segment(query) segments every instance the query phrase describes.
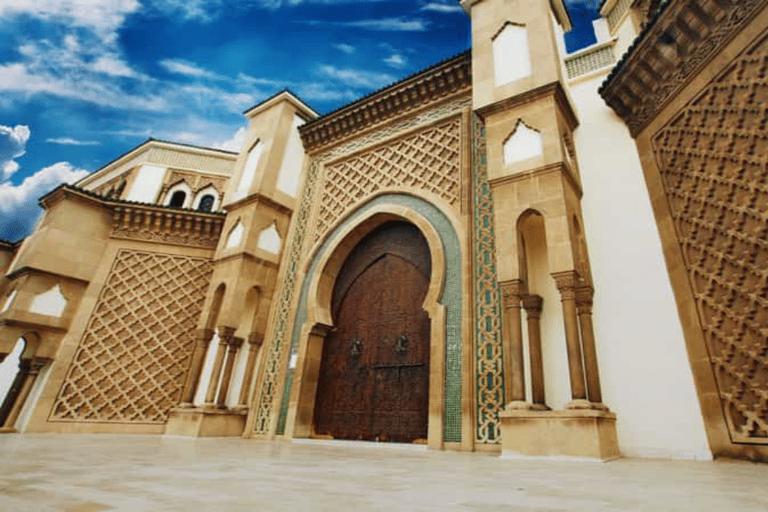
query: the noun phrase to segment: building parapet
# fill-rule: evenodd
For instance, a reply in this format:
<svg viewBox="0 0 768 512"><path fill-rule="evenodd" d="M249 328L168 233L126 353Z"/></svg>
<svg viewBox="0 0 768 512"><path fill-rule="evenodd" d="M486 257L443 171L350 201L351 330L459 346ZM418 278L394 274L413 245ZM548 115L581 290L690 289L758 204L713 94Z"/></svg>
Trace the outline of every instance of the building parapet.
<svg viewBox="0 0 768 512"><path fill-rule="evenodd" d="M613 38L607 41L598 43L573 53L566 56L565 63L569 81L595 71L607 68L614 65L616 61L615 50L617 39Z"/></svg>

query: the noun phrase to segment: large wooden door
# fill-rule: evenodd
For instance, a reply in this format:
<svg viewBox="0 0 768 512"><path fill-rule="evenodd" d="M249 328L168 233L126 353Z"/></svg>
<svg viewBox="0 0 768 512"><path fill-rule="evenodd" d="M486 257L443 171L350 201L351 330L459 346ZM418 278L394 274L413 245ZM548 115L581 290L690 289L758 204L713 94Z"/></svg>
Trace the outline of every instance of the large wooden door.
<svg viewBox="0 0 768 512"><path fill-rule="evenodd" d="M429 285L431 267L428 246L423 236L413 225L389 222L364 239L346 261L334 287L333 304L335 328L327 337L324 344L314 414L315 434L329 435L336 439L354 439L408 442L427 439L430 320L422 305Z"/></svg>

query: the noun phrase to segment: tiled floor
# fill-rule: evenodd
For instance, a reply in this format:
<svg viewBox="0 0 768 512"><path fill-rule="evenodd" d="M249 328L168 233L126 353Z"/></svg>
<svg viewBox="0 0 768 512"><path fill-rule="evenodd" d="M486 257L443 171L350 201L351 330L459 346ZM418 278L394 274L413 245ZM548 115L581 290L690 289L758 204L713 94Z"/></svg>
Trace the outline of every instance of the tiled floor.
<svg viewBox="0 0 768 512"><path fill-rule="evenodd" d="M206 440L135 436L1 435L0 440L0 511L164 511L307 510L562 511L567 510L656 511L768 511L768 465L734 462L689 462L624 459L607 464L595 463L503 460L493 455L428 451L420 447L347 443L269 443L236 439Z"/></svg>

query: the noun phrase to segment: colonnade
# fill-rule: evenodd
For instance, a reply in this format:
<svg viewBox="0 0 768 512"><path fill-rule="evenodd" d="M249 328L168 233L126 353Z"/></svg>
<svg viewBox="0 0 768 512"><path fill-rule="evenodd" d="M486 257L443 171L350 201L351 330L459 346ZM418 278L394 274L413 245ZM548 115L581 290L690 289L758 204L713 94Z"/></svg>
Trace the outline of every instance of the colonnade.
<svg viewBox="0 0 768 512"><path fill-rule="evenodd" d="M238 353L245 340L241 337L234 336L236 328L228 326L219 326L218 331L218 344L214 358L212 370L204 398L204 407L213 408L227 409L226 402L230 387L233 383L234 368ZM196 330L196 342L189 373L182 396L181 407L193 407L194 397L199 386L203 366L209 346L214 337L215 331L208 329ZM247 339L249 349L242 384L237 403L237 407L247 407L253 373L259 349L263 341L263 337L257 333L251 333Z"/></svg>
<svg viewBox="0 0 768 512"><path fill-rule="evenodd" d="M21 379L21 387L8 414L0 427L0 433L7 432L16 432L15 426L23 408L28 399L41 371L52 360L45 358L34 357L34 358L19 359L18 379ZM0 364L5 358L6 354L0 354Z"/></svg>
<svg viewBox="0 0 768 512"><path fill-rule="evenodd" d="M525 284L522 280L516 279L501 284L503 304L503 331L508 362L505 369L509 372L506 400L510 409L549 409L546 404L540 320L543 308L543 297L527 293ZM565 408L605 409L602 398L592 317L593 288L584 283L577 271L553 272L552 277L560 294L565 332L571 395L572 400ZM524 353L522 329L522 308L526 311L531 389L530 401L526 397Z"/></svg>

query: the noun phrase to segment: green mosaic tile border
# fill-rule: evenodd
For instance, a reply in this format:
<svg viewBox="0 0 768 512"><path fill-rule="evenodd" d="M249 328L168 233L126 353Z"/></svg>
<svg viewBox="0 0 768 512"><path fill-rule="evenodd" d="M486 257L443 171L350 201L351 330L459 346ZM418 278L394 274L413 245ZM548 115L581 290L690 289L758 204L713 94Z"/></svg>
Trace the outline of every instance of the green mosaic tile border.
<svg viewBox="0 0 768 512"><path fill-rule="evenodd" d="M461 251L458 237L449 220L440 210L430 203L412 196L391 194L377 197L354 212L328 237L318 251L310 266L303 283L292 334L290 359L297 355L301 328L307 317L307 295L311 277L314 273L320 259L329 249L330 243L337 234L356 222L367 212L380 205L404 206L417 212L430 222L440 236L446 258L446 278L443 294L439 301L446 309L445 389L444 442L461 442L462 381L461 338L462 314ZM276 434L280 435L284 434L294 369L287 368Z"/></svg>
<svg viewBox="0 0 768 512"><path fill-rule="evenodd" d="M500 427L498 414L504 405L504 394L503 356L501 332L501 300L497 277L493 212L493 199L487 177L487 165L485 127L477 116L472 117L474 186L473 207L474 217L473 246L475 266L474 284L476 311L476 402L477 406L476 433L476 442L484 444L498 444L500 440Z"/></svg>

